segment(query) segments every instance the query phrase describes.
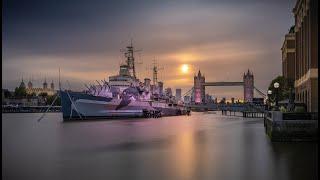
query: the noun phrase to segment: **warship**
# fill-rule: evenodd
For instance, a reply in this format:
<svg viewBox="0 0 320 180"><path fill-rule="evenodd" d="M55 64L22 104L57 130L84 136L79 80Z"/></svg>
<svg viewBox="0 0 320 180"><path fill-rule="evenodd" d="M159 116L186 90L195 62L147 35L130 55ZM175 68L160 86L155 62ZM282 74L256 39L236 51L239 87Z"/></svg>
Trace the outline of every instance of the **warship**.
<svg viewBox="0 0 320 180"><path fill-rule="evenodd" d="M163 92L163 82L157 82L157 75L158 69L155 63L153 69L153 83L149 78L145 78L143 83L136 76L134 52L136 52L131 41L131 44L124 49L125 63L120 64L120 69L118 75L110 76L108 82L104 80L96 81L97 84L89 86L85 84L86 90L79 92L68 90L60 90L59 95L61 99L62 112L64 121L77 119L118 118L141 117L151 117L172 116L189 114L189 112L183 105L183 103L177 101L172 96L168 95Z"/></svg>

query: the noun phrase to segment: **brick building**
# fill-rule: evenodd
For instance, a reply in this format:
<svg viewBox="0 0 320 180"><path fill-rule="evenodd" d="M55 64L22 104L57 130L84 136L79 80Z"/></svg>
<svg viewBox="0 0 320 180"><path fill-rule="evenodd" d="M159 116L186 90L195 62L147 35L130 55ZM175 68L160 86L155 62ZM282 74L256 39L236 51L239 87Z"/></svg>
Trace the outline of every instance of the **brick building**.
<svg viewBox="0 0 320 180"><path fill-rule="evenodd" d="M295 84L294 82L296 99L297 101L305 103L309 112L318 112L318 0L297 0L296 4L293 10L294 15L295 19L295 45L296 49L295 62Z"/></svg>
<svg viewBox="0 0 320 180"><path fill-rule="evenodd" d="M282 75L286 78L292 80L296 79L295 78L295 39L294 26L292 26L289 31L285 36L285 38L281 49L282 53Z"/></svg>

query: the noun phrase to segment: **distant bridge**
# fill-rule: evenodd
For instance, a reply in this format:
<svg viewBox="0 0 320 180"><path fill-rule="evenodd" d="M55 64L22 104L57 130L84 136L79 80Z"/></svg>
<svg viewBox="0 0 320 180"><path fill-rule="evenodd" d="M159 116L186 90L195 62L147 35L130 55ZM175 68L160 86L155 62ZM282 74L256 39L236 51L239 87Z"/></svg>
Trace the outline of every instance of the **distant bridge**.
<svg viewBox="0 0 320 180"><path fill-rule="evenodd" d="M201 84L204 86L244 86L244 82L226 82L222 81L220 82L207 82ZM254 86L254 91L255 89L257 93L258 91L258 94L265 98L267 96L264 93Z"/></svg>
<svg viewBox="0 0 320 180"><path fill-rule="evenodd" d="M201 84L204 86L243 86L244 84L244 82L225 82L221 81L223 82L207 82Z"/></svg>
<svg viewBox="0 0 320 180"><path fill-rule="evenodd" d="M224 81L214 82L206 82L204 77L199 70L198 75L194 77L194 87L193 87L187 92L183 95L185 96L188 94L192 95L193 99L193 100L196 104L200 104L205 103L205 87L210 86L243 86L244 94L244 102L252 102L254 97L254 91L259 92L257 93L265 99L266 95L254 86L254 78L253 73L248 70L248 72L243 74L243 81L239 82L240 81L234 81L228 82Z"/></svg>

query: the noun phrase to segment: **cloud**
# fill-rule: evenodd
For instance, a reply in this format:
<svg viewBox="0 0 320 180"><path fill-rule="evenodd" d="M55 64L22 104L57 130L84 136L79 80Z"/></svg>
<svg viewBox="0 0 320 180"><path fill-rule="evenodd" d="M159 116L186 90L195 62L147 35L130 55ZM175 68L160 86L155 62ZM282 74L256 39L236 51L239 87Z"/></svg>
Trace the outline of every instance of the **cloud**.
<svg viewBox="0 0 320 180"><path fill-rule="evenodd" d="M241 81L243 72L249 69L253 71L255 76L255 85L265 91L272 78L281 73L281 56L280 49L284 35L293 23L292 8L294 4L293 0L283 1L237 1L233 0L225 1L166 1L101 1L103 0L70 2L60 1L44 1L32 0L27 2L12 0L4 2L2 53L3 74L2 85L11 89L18 85L22 75L27 78L33 75L40 85L45 76L57 81L58 68L61 67L63 79L68 79L76 90L83 88L83 83L94 83L94 79L103 79L118 73L119 63L125 59L119 50L129 43L130 37L134 37L134 45L143 52L136 54L137 61L143 61L143 64L137 64L138 75L141 79L152 76L151 68L154 56L165 70L159 71L159 79L165 82L165 87L182 88L185 92L193 86L193 75L200 69L205 74L208 81ZM241 98L243 94L241 89L231 88L207 88L210 93L229 97L233 96ZM180 74L178 67L186 63L191 65L191 72L187 74Z"/></svg>

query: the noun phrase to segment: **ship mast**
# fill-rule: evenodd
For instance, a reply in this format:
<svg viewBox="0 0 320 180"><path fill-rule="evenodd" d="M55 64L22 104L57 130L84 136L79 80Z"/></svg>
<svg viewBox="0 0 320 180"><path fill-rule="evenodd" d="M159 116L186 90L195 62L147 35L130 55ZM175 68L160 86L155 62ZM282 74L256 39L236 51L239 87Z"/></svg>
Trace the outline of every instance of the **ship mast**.
<svg viewBox="0 0 320 180"><path fill-rule="evenodd" d="M130 45L126 47L127 49L125 53L125 57L127 58L126 61L127 66L128 64L129 71L132 77L133 76L135 79L136 77L135 63L134 52L138 52L142 50L134 50L134 48L132 42L132 38L131 41Z"/></svg>
<svg viewBox="0 0 320 180"><path fill-rule="evenodd" d="M59 89L61 92L61 87L60 74L60 66L59 68Z"/></svg>
<svg viewBox="0 0 320 180"><path fill-rule="evenodd" d="M159 68L158 69L157 63L155 59L155 57L153 61L153 66L152 71L153 69L153 84L156 85L157 85L158 80L157 82L158 77L157 79L158 71L163 69L163 67Z"/></svg>
<svg viewBox="0 0 320 180"><path fill-rule="evenodd" d="M157 65L155 60L154 58L153 66L154 64L153 69L153 84L156 85L157 83L157 76L158 70Z"/></svg>

